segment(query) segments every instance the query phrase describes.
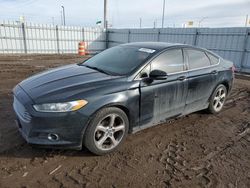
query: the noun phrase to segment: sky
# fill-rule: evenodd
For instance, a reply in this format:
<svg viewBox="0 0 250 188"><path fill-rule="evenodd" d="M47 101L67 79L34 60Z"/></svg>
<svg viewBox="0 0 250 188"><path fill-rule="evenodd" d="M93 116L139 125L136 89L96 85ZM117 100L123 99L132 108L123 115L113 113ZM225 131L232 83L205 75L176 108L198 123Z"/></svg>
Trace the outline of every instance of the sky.
<svg viewBox="0 0 250 188"><path fill-rule="evenodd" d="M56 24L60 25L62 23L61 18L62 4L65 8L66 25L75 26L96 26L96 22L103 19L103 0L0 0L0 5L1 9L0 14L0 21L6 20L17 21L23 16L26 22L52 24ZM164 27L181 27L191 21L193 21L193 26L210 27L241 27L245 25L246 17L248 13L250 21L250 0L170 0L166 0L164 23ZM140 17L141 19L141 24L143 28L161 27L163 0L107 0L108 4L108 22L111 28L140 28Z"/></svg>

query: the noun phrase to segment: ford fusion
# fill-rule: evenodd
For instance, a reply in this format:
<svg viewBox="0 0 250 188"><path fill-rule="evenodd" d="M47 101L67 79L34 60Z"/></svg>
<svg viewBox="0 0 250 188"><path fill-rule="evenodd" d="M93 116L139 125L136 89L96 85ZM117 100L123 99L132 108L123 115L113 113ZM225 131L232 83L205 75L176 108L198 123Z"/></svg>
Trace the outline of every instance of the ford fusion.
<svg viewBox="0 0 250 188"><path fill-rule="evenodd" d="M217 113L221 111L226 98L232 87L234 67L232 63L207 50L187 45L151 42L143 42L141 43L131 43L117 46L106 50L94 56L82 63L59 67L33 76L21 82L13 89L14 97L14 102L13 106L16 114L16 121L22 135L28 143L44 147L80 149L84 146L94 154L101 155L112 152L122 143L127 135L163 122L170 118L174 118L205 109L211 113Z"/></svg>

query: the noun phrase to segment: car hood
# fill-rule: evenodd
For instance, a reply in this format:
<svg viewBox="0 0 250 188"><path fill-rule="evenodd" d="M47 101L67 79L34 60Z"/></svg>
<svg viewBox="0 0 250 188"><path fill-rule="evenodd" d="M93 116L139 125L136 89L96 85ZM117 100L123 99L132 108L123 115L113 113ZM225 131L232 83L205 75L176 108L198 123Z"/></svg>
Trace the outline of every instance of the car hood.
<svg viewBox="0 0 250 188"><path fill-rule="evenodd" d="M77 97L78 94L92 90L104 85L99 82L106 82L110 80L119 78L119 76L111 76L97 71L80 65L74 64L75 65L70 65L57 68L47 71L34 75L23 81L19 84L24 90L32 99L35 103L48 102L53 101L53 102L65 100L68 100L73 97Z"/></svg>

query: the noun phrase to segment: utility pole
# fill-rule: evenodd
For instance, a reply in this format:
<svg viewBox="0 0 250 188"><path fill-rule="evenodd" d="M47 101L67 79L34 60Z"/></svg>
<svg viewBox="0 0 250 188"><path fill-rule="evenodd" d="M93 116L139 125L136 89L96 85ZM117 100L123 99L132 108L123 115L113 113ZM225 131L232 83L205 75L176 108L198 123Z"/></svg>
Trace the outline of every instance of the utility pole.
<svg viewBox="0 0 250 188"><path fill-rule="evenodd" d="M104 29L106 30L108 26L107 17L107 0L104 0Z"/></svg>
<svg viewBox="0 0 250 188"><path fill-rule="evenodd" d="M60 6L62 7L63 21L63 25L65 26L65 10L64 6Z"/></svg>
<svg viewBox="0 0 250 188"><path fill-rule="evenodd" d="M141 29L142 26L142 18L139 19L139 25Z"/></svg>
<svg viewBox="0 0 250 188"><path fill-rule="evenodd" d="M248 15L246 15L245 27L247 27L248 23Z"/></svg>
<svg viewBox="0 0 250 188"><path fill-rule="evenodd" d="M61 25L63 25L63 20L62 11L60 9L60 13Z"/></svg>
<svg viewBox="0 0 250 188"><path fill-rule="evenodd" d="M164 27L164 23L165 11L165 0L163 0L163 8L162 21L162 29Z"/></svg>

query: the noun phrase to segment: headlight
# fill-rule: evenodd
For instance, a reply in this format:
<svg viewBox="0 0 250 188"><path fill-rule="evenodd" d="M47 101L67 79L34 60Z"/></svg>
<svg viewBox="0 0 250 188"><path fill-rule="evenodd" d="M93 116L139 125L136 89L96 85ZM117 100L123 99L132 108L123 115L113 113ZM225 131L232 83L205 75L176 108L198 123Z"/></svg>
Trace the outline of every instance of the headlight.
<svg viewBox="0 0 250 188"><path fill-rule="evenodd" d="M75 101L59 103L49 103L45 104L33 105L36 111L41 112L65 112L74 111L79 109L86 105L88 102L85 100L79 100Z"/></svg>

